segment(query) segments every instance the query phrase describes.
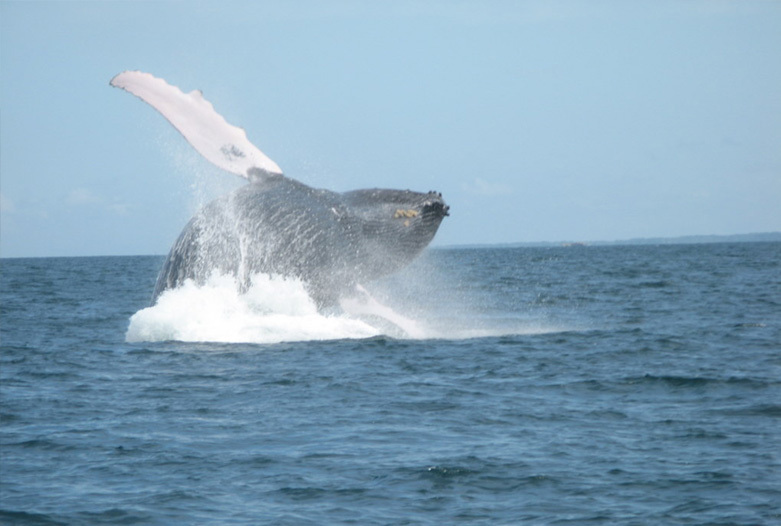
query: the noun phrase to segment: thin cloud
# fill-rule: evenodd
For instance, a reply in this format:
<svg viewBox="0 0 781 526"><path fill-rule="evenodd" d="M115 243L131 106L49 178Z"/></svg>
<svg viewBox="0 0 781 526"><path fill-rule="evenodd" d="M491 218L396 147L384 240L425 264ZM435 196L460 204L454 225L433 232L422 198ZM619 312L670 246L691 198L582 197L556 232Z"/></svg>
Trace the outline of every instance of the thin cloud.
<svg viewBox="0 0 781 526"><path fill-rule="evenodd" d="M470 193L486 196L492 196L512 193L512 189L509 185L499 182L490 181L480 178L476 178L472 181L461 184L463 190Z"/></svg>
<svg viewBox="0 0 781 526"><path fill-rule="evenodd" d="M90 190L85 188L78 188L70 191L66 198L66 203L72 206L78 206L98 204L102 203L104 201L102 197L96 194Z"/></svg>
<svg viewBox="0 0 781 526"><path fill-rule="evenodd" d="M730 16L735 14L756 12L774 1L742 2L731 0L695 0L684 2L677 0L664 0L645 6L611 0L594 0L590 2L575 0L535 0L520 2L510 0L487 2L436 0L421 2L414 0L402 0L384 5L379 11L374 4L358 0L343 0L334 2L312 4L305 10L283 3L267 7L267 16L283 19L353 19L379 17L419 18L424 17L453 20L468 24L531 23L577 19L614 18L618 15L637 16L641 12L643 17L694 16ZM207 4L201 10L218 10L215 6Z"/></svg>
<svg viewBox="0 0 781 526"><path fill-rule="evenodd" d="M109 200L87 188L77 188L70 191L66 197L65 201L69 206L76 207L97 207L118 215L126 215L130 209L130 205L126 203L114 202L109 202Z"/></svg>
<svg viewBox="0 0 781 526"><path fill-rule="evenodd" d="M0 213L11 214L9 213L14 213L16 209L15 205L12 200L8 198L1 193L0 194Z"/></svg>
<svg viewBox="0 0 781 526"><path fill-rule="evenodd" d="M126 203L113 203L115 204L107 205L107 209L118 215L127 215L130 209L130 205Z"/></svg>

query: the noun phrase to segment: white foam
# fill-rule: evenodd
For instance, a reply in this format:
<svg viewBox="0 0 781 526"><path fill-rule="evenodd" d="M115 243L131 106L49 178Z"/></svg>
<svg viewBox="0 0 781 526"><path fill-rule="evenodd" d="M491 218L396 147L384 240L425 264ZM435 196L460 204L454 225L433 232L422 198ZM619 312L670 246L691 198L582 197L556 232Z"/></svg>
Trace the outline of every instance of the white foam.
<svg viewBox="0 0 781 526"><path fill-rule="evenodd" d="M253 276L250 288L244 293L240 292L233 278L216 274L203 286L187 281L179 288L164 292L154 306L140 310L131 317L126 336L127 342L161 341L274 343L288 341L320 340L370 337L379 334L379 330L364 322L347 316L320 314L300 281L259 274Z"/></svg>
<svg viewBox="0 0 781 526"><path fill-rule="evenodd" d="M300 280L260 274L253 275L248 291L241 292L234 277L215 274L204 285L189 280L177 289L165 291L154 306L140 310L131 317L126 336L128 342L182 341L195 342L255 343L262 344L296 341L358 339L386 334L396 338L429 339L465 339L514 335L531 335L567 331L574 328L532 318L498 318L487 316L465 299L456 300L452 298L432 310L416 307L411 297L396 298L386 295L380 303L359 286L360 295L342 302L344 314L326 314L319 312Z"/></svg>

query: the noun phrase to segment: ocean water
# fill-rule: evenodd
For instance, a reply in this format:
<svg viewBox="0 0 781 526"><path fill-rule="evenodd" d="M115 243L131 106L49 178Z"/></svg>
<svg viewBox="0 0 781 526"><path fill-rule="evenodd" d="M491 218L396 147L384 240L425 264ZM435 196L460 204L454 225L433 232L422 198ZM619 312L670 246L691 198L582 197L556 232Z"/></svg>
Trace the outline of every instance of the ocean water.
<svg viewBox="0 0 781 526"><path fill-rule="evenodd" d="M638 524L781 524L781 243L743 244L431 250L403 273L367 287L375 299L416 326L415 339L376 319L317 313L299 283L259 275L246 295L235 294L230 280L217 276L204 287L189 286L166 295L155 308L147 308L161 257L2 259L0 266L0 524Z"/></svg>

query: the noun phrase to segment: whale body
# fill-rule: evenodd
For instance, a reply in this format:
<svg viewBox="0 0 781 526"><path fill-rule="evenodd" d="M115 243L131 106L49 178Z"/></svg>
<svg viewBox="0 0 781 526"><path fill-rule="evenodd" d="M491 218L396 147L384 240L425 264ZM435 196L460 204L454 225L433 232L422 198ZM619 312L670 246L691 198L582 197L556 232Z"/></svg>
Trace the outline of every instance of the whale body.
<svg viewBox="0 0 781 526"><path fill-rule="evenodd" d="M249 183L203 207L188 223L174 244L163 265L154 290L152 304L165 291L179 286L189 279L202 284L215 272L234 276L241 286L248 286L252 275L258 272L300 279L319 307L327 307L362 289L361 284L397 271L409 263L430 243L449 209L439 193L384 189L365 189L341 193L311 187L284 175L279 167L248 140L244 131L227 123L198 90L187 94L148 73L127 70L113 78L110 85L127 90L151 105L173 124L200 154L219 167L248 179Z"/></svg>
<svg viewBox="0 0 781 526"><path fill-rule="evenodd" d="M238 277L239 283L248 284L252 275L258 272L300 278L317 305L325 306L352 292L355 286L394 272L410 262L429 244L448 209L439 194L377 189L339 193L310 187L284 176L276 176L253 182L205 206L185 227L166 259L156 285L154 299L167 289L179 286L188 278L203 283L215 270Z"/></svg>

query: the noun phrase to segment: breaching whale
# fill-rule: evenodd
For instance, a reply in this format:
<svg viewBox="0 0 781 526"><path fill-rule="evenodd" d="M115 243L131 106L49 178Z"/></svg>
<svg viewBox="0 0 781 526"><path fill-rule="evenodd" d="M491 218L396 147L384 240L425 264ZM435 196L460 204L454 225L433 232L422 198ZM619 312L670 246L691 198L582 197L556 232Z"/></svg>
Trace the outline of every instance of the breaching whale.
<svg viewBox="0 0 781 526"><path fill-rule="evenodd" d="M412 261L431 241L449 209L439 193L373 188L340 193L311 187L284 175L278 165L249 141L244 130L228 123L198 91L185 93L161 79L140 71L124 71L111 80L111 86L121 88L140 98L161 113L201 155L218 167L247 179L249 183L203 207L188 223L172 247L159 274L152 299L153 304L164 291L181 286L187 279L203 284L215 271L234 276L241 286L248 286L252 274L263 273L300 279L320 308L336 305L353 305L356 295L366 294L362 284L397 271Z"/></svg>

